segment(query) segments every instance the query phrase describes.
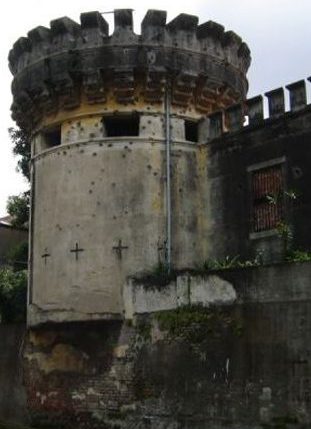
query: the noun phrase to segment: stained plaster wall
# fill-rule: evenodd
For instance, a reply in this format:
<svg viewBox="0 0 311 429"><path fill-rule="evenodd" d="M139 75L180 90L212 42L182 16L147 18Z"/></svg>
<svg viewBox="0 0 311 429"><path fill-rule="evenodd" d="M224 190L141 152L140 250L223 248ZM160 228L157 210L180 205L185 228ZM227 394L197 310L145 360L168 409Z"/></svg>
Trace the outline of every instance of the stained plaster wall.
<svg viewBox="0 0 311 429"><path fill-rule="evenodd" d="M126 276L152 269L165 258L166 220L166 162L163 115L141 114L140 119L140 136L107 138L101 114L64 121L61 127L61 145L47 150L40 134L34 139L33 156L32 261L31 265L30 300L28 323L32 325L46 321L86 320L121 317L124 309L121 292ZM192 266L200 260L203 262L207 247L206 243L198 239L205 233L207 223L205 202L201 197L205 184L201 179L205 176L205 156L195 143L185 141L184 119L176 117L171 120L172 150L172 189L173 231L172 256L175 267ZM114 248L119 245L119 239L126 248L120 256ZM82 250L77 257L72 251L77 243Z"/></svg>
<svg viewBox="0 0 311 429"><path fill-rule="evenodd" d="M24 356L24 368L29 410L33 425L64 425L67 429L79 425L88 428L173 428L218 429L223 426L229 429L256 429L264 427L271 429L305 429L310 427L311 418L310 397L310 352L309 347L310 327L310 262L214 272L204 278L191 275L191 281L201 296L212 296L210 280L214 276L235 294L235 302L227 300L224 293L217 303L205 299L205 304L180 307L166 311L158 298L153 313L135 314L131 322L98 322L49 325L29 331ZM142 283L139 287L150 297L155 293L151 285ZM164 289L157 294L165 296L172 288ZM137 299L136 303L142 310L142 301Z"/></svg>
<svg viewBox="0 0 311 429"><path fill-rule="evenodd" d="M213 249L213 258L222 260L227 256L233 257L239 255L243 259L252 259L261 253L265 262L279 261L284 258L284 243L277 231L260 234L251 234L250 214L251 210L251 196L249 167L260 164L264 167L265 163L281 162L284 172L285 191L293 191L297 197L293 200L285 196L285 216L284 221L292 230L293 234L292 247L296 249L309 250L311 246L310 237L311 193L310 159L311 116L310 105L295 113L289 112L278 117L259 121L257 125L248 126L237 131L224 134L221 138L213 140L205 146L207 165L207 178L208 190L206 194L209 224L209 229L206 239Z"/></svg>

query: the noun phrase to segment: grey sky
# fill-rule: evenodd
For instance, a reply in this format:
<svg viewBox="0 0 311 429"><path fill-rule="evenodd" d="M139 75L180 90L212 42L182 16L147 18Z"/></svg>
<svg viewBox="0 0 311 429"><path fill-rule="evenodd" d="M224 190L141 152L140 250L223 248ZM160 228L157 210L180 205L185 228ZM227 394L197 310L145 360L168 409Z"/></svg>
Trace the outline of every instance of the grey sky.
<svg viewBox="0 0 311 429"><path fill-rule="evenodd" d="M249 96L253 96L311 75L311 4L310 0L212 0L208 1L194 0L181 0L168 2L163 0L131 0L115 1L83 0L66 1L62 0L45 1L33 0L12 0L5 4L2 17L0 44L0 69L2 78L0 82L1 94L1 112L0 139L2 143L2 155L0 159L0 216L5 214L7 196L23 191L27 186L20 175L15 172L16 161L11 154L11 145L8 137L7 128L14 125L10 119L10 109L11 99L10 90L11 76L7 67L7 55L14 42L21 36L25 36L29 30L39 25L48 26L50 20L66 15L78 21L80 12L95 10L103 12L117 8L134 8L135 31L140 33L140 22L148 8L168 10L168 21L181 12L197 15L201 23L211 19L238 33L250 47L252 54L252 63L248 76L250 85ZM110 25L112 29L111 15L107 15ZM307 91L311 93L309 86Z"/></svg>

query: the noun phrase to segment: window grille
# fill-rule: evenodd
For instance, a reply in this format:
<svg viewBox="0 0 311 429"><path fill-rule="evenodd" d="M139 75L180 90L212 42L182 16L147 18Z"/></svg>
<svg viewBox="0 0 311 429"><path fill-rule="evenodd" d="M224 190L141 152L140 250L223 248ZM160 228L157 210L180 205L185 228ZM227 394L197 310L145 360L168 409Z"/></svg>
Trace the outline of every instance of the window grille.
<svg viewBox="0 0 311 429"><path fill-rule="evenodd" d="M283 219L284 213L284 184L282 166L283 165L280 164L265 168L258 170L252 171L251 176L251 190L252 196L251 219L251 224L252 232L258 232L265 231L277 228L280 223Z"/></svg>

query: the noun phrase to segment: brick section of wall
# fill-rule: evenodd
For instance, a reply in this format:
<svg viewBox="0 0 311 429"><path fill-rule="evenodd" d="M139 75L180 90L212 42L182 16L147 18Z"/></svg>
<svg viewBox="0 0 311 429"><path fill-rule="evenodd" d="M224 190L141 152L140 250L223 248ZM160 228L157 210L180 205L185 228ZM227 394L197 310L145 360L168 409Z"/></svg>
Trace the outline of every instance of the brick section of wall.
<svg viewBox="0 0 311 429"><path fill-rule="evenodd" d="M260 427L290 429L307 429L311 423L311 364L309 346L311 331L311 305L306 284L309 264L295 264L273 267L227 271L224 277L232 282L240 297L238 304L205 308L199 305L182 307L174 310L135 316L132 322L111 322L52 325L29 331L24 354L24 366L29 410L34 427L126 429L136 428L143 429L215 429L223 426L229 429L254 429ZM268 285L276 294L260 293L254 281L260 274L264 290ZM286 288L279 278L286 274L292 278L292 287L296 295ZM280 292L285 287L285 296ZM279 299L274 299L279 292Z"/></svg>

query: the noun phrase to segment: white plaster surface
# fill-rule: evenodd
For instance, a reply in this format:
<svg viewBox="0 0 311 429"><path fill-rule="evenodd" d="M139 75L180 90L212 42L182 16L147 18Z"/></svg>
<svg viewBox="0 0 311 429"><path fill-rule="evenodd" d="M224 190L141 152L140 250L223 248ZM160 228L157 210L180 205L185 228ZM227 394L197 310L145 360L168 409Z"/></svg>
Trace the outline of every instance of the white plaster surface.
<svg viewBox="0 0 311 429"><path fill-rule="evenodd" d="M201 305L207 307L211 305L230 305L236 301L237 295L233 285L226 281L215 275L210 275L205 277L189 275L183 275L177 277L176 281L174 281L165 286L155 286L140 284L135 284L132 279L128 280L123 289L123 295L125 306L125 317L130 320L135 314L139 314L170 310L187 305Z"/></svg>

